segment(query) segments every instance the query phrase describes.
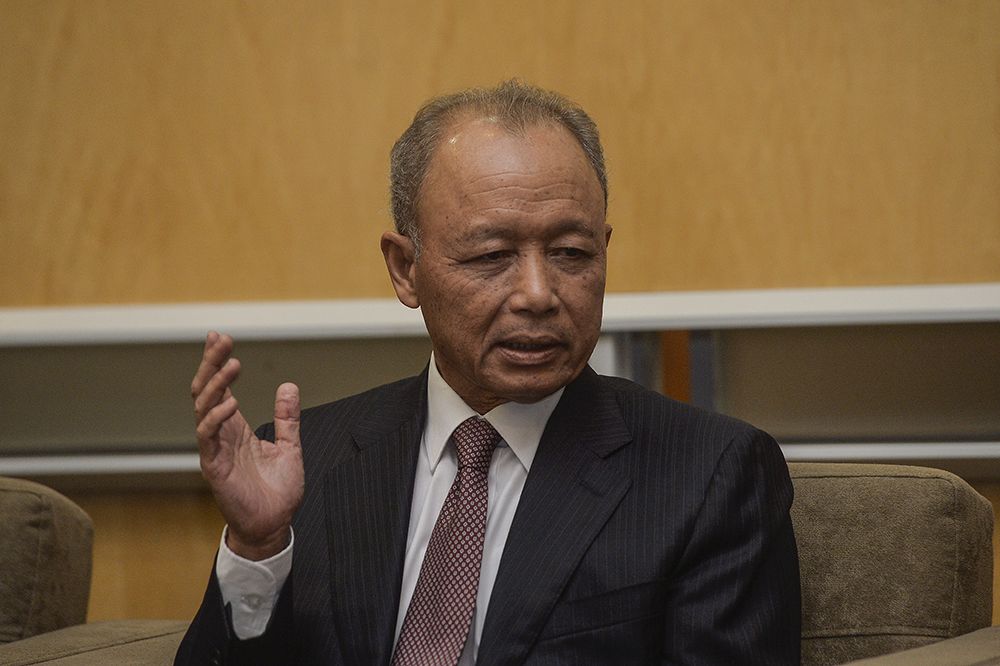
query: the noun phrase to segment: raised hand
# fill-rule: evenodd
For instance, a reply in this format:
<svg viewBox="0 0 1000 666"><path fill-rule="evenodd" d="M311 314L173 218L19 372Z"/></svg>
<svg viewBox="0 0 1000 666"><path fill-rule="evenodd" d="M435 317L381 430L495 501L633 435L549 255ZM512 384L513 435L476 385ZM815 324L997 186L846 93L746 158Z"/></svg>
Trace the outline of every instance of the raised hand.
<svg viewBox="0 0 1000 666"><path fill-rule="evenodd" d="M299 435L300 404L298 386L290 383L281 384L276 391L274 419L275 442L259 440L240 411L230 387L240 374L240 362L232 357L233 341L230 336L211 332L207 336L201 363L191 385L202 473L210 485L220 510L228 525L227 544L236 554L251 560L261 560L280 552L289 543L291 519L303 498L304 475Z"/></svg>

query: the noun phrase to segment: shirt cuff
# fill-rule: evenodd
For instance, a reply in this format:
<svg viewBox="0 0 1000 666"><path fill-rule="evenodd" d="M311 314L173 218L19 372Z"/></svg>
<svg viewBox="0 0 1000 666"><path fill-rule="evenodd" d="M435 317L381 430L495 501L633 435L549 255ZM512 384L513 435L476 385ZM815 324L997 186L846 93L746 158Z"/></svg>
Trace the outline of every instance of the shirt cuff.
<svg viewBox="0 0 1000 666"><path fill-rule="evenodd" d="M258 637L264 633L281 589L291 570L294 531L287 547L276 555L261 561L251 561L237 555L226 545L227 526L223 532L216 563L216 574L224 604L231 607L233 629L237 637L242 640Z"/></svg>

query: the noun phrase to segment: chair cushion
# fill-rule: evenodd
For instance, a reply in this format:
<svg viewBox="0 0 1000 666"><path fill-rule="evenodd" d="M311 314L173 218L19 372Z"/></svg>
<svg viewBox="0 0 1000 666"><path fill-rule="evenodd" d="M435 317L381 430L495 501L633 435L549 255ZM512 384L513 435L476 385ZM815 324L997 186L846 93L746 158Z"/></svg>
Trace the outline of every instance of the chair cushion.
<svg viewBox="0 0 1000 666"><path fill-rule="evenodd" d="M851 662L851 666L987 666L1000 664L1000 626L994 626L918 648L858 661Z"/></svg>
<svg viewBox="0 0 1000 666"><path fill-rule="evenodd" d="M82 510L62 495L39 484L17 479L0 478L0 606L0 644L79 623L85 621L90 587L93 529L91 520Z"/></svg>
<svg viewBox="0 0 1000 666"><path fill-rule="evenodd" d="M792 516L799 550L802 585L803 639L803 664L833 664L925 645L990 625L992 608L992 542L993 516L991 504L958 477L944 471L908 466L859 464L794 463L789 466L795 489Z"/></svg>
<svg viewBox="0 0 1000 666"><path fill-rule="evenodd" d="M115 664L171 664L187 626L188 622L161 620L126 620L100 622L70 627L6 645L0 645L0 662L6 666L25 666L44 663L56 666L109 666Z"/></svg>

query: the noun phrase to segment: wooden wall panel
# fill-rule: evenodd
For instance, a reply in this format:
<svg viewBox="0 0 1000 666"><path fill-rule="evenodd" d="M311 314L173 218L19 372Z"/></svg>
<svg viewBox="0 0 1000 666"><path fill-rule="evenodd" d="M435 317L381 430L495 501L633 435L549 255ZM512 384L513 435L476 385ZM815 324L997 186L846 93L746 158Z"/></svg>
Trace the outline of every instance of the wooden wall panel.
<svg viewBox="0 0 1000 666"><path fill-rule="evenodd" d="M224 523L208 490L132 492L67 492L91 516L95 524L94 559L88 621L137 618L192 619L200 605L214 561Z"/></svg>
<svg viewBox="0 0 1000 666"><path fill-rule="evenodd" d="M636 0L626 3L594 0L402 3L361 0L284 2L43 0L0 5L0 306L102 303L391 296L376 241L387 226L386 152L422 100L438 92L517 76L564 91L589 109L602 127L612 172L610 222L617 228L611 250L609 287L616 291L994 281L1000 277L1000 4L993 0L849 0L826 2Z"/></svg>

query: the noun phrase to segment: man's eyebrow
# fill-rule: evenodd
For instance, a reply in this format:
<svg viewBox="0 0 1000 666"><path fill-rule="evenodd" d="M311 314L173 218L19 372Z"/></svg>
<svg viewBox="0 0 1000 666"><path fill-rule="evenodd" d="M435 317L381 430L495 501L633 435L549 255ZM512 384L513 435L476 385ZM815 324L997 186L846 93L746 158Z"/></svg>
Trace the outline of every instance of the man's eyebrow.
<svg viewBox="0 0 1000 666"><path fill-rule="evenodd" d="M552 231L552 235L556 236L569 233L575 233L585 236L590 239L594 239L597 235L592 225L586 223L580 220L572 219L567 219L556 224Z"/></svg>
<svg viewBox="0 0 1000 666"><path fill-rule="evenodd" d="M520 235L517 224L495 223L478 225L462 235L462 240L473 243L496 239L505 240L517 239ZM566 219L553 224L545 230L545 235L550 238L568 234L578 234L590 239L596 238L596 233L592 226L580 220Z"/></svg>

